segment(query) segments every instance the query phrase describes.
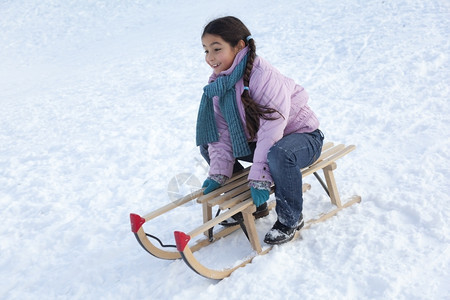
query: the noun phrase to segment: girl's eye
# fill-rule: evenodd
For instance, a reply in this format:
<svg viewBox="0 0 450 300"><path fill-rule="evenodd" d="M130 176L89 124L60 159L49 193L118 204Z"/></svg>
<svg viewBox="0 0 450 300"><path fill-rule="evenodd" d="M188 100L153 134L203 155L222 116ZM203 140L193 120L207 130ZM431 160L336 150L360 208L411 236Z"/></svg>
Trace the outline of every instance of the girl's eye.
<svg viewBox="0 0 450 300"><path fill-rule="evenodd" d="M204 53L207 54L210 52L207 50L205 50Z"/></svg>
<svg viewBox="0 0 450 300"><path fill-rule="evenodd" d="M219 52L221 49L222 48L218 48L213 50L216 52Z"/></svg>

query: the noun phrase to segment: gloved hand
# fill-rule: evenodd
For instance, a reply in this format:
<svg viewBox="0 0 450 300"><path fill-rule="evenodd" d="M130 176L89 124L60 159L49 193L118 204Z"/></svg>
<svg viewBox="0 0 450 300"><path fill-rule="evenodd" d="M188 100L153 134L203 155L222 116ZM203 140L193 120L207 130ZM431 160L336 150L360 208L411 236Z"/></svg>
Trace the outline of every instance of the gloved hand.
<svg viewBox="0 0 450 300"><path fill-rule="evenodd" d="M266 189L260 189L253 187L251 187L251 194L253 201L257 208L258 207L266 202L269 198L269 191Z"/></svg>
<svg viewBox="0 0 450 300"><path fill-rule="evenodd" d="M206 188L205 189L203 192L204 196L205 195L213 191L219 187L220 187L220 183L212 179L208 178L203 182L202 188Z"/></svg>

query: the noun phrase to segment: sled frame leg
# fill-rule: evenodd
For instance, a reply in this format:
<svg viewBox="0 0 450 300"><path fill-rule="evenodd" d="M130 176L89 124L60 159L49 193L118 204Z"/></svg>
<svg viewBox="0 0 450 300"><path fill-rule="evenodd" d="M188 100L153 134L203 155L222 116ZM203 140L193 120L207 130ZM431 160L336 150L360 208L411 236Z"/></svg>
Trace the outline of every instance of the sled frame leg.
<svg viewBox="0 0 450 300"><path fill-rule="evenodd" d="M337 165L334 161L333 163L323 168L323 171L326 182L327 183L328 191L332 204L337 205L335 206L340 207L342 206L337 186L333 172L337 167Z"/></svg>
<svg viewBox="0 0 450 300"><path fill-rule="evenodd" d="M242 211L244 222L247 232L247 236L253 249L258 253L262 252L261 244L260 243L255 224L255 219L253 215L253 214L256 210L256 209L255 205L253 205L248 208Z"/></svg>

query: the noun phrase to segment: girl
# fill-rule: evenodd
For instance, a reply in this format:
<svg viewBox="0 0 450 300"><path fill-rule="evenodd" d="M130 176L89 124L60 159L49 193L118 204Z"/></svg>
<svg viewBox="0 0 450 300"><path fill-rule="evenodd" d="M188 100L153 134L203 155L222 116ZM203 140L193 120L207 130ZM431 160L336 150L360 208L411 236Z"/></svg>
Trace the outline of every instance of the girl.
<svg viewBox="0 0 450 300"><path fill-rule="evenodd" d="M319 121L307 103L308 96L305 90L291 79L286 77L256 54L255 43L249 30L239 19L230 16L213 20L203 29L202 40L206 62L213 70L203 94L198 113L196 139L202 155L210 166L209 175L203 185L205 194L218 188L237 171L244 167L236 160L252 161L248 178L251 194L259 216L268 215L266 202L269 198L270 185L275 184L277 221L266 235L264 241L269 244L280 244L291 240L304 223L302 213L302 175L300 169L313 163L320 155L324 137L319 128Z"/></svg>

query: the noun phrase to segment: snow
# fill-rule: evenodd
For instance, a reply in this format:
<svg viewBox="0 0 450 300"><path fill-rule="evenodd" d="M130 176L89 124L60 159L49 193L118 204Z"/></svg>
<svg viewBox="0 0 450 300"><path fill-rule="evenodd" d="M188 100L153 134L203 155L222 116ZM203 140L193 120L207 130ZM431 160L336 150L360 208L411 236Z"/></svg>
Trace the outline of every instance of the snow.
<svg viewBox="0 0 450 300"><path fill-rule="evenodd" d="M450 198L449 173L450 91L450 2L437 0L361 1L306 0L288 4L276 1L129 1L21 1L3 1L0 5L0 299L348 299L450 299ZM303 232L300 239L275 248L222 281L205 279L191 271L183 262L154 259L139 246L130 230L129 212L143 215L173 200L173 194L190 192L205 179L207 168L195 146L195 123L200 94L212 70L204 63L200 37L203 26L212 18L233 14L247 23L257 44L257 53L305 87L327 141L358 145L356 150L339 161L335 176L343 199L359 193L363 202L341 211L338 215ZM146 227L169 244L173 242L173 230L188 231L201 223L200 206L190 202ZM252 252L242 234L237 233L199 252L206 265L227 267L242 260ZM305 220L333 208L312 175L307 181L313 186L305 195ZM274 212L256 223L262 237L277 218Z"/></svg>

